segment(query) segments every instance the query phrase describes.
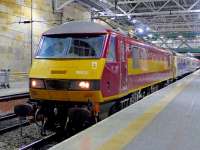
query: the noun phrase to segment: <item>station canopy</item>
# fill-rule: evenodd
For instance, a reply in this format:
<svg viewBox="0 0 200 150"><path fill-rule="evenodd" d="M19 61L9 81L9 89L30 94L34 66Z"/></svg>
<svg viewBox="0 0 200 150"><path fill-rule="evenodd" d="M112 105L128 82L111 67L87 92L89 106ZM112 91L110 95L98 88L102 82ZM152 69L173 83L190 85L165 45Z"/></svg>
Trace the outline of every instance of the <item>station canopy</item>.
<svg viewBox="0 0 200 150"><path fill-rule="evenodd" d="M155 44L162 47L171 49L180 52L185 53L189 53L197 56L200 52L200 0L57 0L57 11L62 10L63 7L72 3L83 6L88 8L91 13L91 19L99 19L104 21L116 27L122 28L122 30L133 30L136 35L140 38L147 41Z"/></svg>

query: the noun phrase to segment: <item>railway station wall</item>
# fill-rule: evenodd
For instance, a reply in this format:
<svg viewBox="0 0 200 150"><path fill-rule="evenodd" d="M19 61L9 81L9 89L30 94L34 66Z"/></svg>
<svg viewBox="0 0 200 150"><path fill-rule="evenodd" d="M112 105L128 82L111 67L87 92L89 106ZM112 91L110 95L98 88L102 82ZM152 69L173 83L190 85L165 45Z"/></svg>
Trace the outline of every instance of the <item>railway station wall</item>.
<svg viewBox="0 0 200 150"><path fill-rule="evenodd" d="M25 23L18 23L25 21L30 20L31 16L31 0L0 0L0 58L1 56L0 63L0 69L9 69L14 72L28 72L30 67L31 61L31 23L23 24ZM89 13L85 10L81 13L84 9L76 5L70 5L63 9L62 13L54 11L53 6L52 0L32 0L33 6L33 20L35 21L33 24L33 50L35 51L38 45L41 34L43 32L54 26L66 21L70 18L73 20L78 20L85 19L87 20Z"/></svg>

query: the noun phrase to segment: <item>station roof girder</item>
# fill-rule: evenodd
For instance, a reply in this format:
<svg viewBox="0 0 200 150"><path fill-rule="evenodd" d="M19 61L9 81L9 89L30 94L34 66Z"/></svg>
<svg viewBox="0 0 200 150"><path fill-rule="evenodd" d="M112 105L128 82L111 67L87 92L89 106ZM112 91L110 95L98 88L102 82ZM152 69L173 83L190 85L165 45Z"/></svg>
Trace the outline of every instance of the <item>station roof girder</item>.
<svg viewBox="0 0 200 150"><path fill-rule="evenodd" d="M118 24L125 27L133 26L134 29L136 25L132 23L131 20L134 19L141 23L145 24L151 28L151 33L155 34L152 40L160 39L158 38L162 35L166 38L176 39L180 35L187 39L197 38L195 36L199 36L200 30L200 0L116 0L73 0L59 0L61 1L65 1L65 5L75 2L78 3L83 4L91 10L94 8L95 12L93 18L102 18L108 22L112 22L114 21ZM110 20L113 18L115 20Z"/></svg>

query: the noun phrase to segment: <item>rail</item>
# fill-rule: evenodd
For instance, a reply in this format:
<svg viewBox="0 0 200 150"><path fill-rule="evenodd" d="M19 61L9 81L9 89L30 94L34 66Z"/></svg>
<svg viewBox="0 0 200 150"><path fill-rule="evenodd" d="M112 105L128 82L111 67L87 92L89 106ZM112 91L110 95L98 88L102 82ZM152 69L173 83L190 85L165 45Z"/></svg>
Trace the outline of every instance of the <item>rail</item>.
<svg viewBox="0 0 200 150"><path fill-rule="evenodd" d="M52 134L47 136L43 138L36 141L34 141L34 142L19 149L20 150L27 150L32 148L33 149L39 149L43 146L48 144L46 143L48 143L55 140L57 136L57 134L55 133Z"/></svg>
<svg viewBox="0 0 200 150"><path fill-rule="evenodd" d="M0 117L0 121L8 120L13 118L17 117L17 115L13 113L10 113L6 115Z"/></svg>
<svg viewBox="0 0 200 150"><path fill-rule="evenodd" d="M24 93L22 93L10 95L2 96L0 98L0 102L2 102L14 100L25 98L29 98L30 96L28 92Z"/></svg>
<svg viewBox="0 0 200 150"><path fill-rule="evenodd" d="M9 132L13 130L18 129L20 127L21 127L25 126L30 125L29 121L26 121L22 123L18 123L14 125L10 126L0 129L0 134L5 134L3 133Z"/></svg>

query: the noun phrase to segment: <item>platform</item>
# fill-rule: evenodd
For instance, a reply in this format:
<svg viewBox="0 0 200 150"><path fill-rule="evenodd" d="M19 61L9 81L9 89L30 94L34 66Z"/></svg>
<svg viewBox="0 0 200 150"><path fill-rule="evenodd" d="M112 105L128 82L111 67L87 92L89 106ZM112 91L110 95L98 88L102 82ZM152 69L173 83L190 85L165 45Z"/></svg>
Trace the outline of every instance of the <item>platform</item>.
<svg viewBox="0 0 200 150"><path fill-rule="evenodd" d="M199 137L200 133L200 99L200 71L196 71L196 72L164 88L148 96L136 103L119 112L108 118L89 128L53 147L49 150L117 150L121 149L126 150L199 150L200 146L200 141Z"/></svg>
<svg viewBox="0 0 200 150"><path fill-rule="evenodd" d="M18 94L23 93L29 92L29 85L28 78L27 80L19 81L14 81L10 82L10 88L0 88L0 97L3 96Z"/></svg>

